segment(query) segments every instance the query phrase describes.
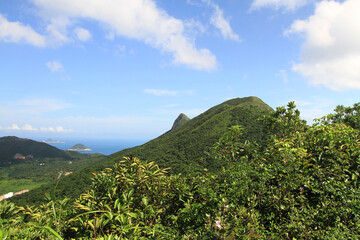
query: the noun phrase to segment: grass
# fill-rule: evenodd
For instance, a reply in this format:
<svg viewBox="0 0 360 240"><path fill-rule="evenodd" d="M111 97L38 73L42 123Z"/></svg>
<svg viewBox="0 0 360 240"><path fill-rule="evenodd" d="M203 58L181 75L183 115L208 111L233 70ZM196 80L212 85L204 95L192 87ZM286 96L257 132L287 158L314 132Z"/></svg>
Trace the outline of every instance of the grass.
<svg viewBox="0 0 360 240"><path fill-rule="evenodd" d="M7 194L5 193L12 192L16 192L27 189L30 190L34 189L43 185L47 183L48 182L34 182L33 180L27 179L5 179L0 181L0 195Z"/></svg>

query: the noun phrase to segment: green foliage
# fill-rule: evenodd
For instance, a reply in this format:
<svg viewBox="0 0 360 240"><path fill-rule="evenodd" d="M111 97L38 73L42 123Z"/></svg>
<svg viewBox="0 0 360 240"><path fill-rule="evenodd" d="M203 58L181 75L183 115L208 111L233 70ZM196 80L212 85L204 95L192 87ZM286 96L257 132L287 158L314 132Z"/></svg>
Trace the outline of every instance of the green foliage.
<svg viewBox="0 0 360 240"><path fill-rule="evenodd" d="M214 144L211 152L212 156L215 160L222 161L229 163L234 162L243 157L252 159L257 153L259 146L255 142L251 142L247 140L244 141L242 137L244 130L239 124L234 126L230 127L228 131L222 136L218 142Z"/></svg>
<svg viewBox="0 0 360 240"><path fill-rule="evenodd" d="M269 133L275 136L275 137L282 138L291 134L295 134L299 132L302 132L306 130L306 121L301 119L300 118L300 111L297 109L294 101L288 103L287 107L283 106L281 107L277 107L275 112L273 114L264 117L264 122L267 128L271 132Z"/></svg>
<svg viewBox="0 0 360 240"><path fill-rule="evenodd" d="M72 216L73 210L68 199L64 199L59 201L53 200L49 197L47 197L48 203L35 207L17 207L15 211L10 215L0 217L0 226L3 232L11 239L55 239L63 239L60 233L66 233L68 228L70 227L67 220ZM0 209L12 207L15 208L13 203L7 204L3 202L0 202Z"/></svg>
<svg viewBox="0 0 360 240"><path fill-rule="evenodd" d="M352 107L345 107L342 105L337 106L335 110L334 109L335 113L329 114L320 119L316 120L322 124L327 124L342 123L356 129L360 129L360 101L359 103L355 103Z"/></svg>

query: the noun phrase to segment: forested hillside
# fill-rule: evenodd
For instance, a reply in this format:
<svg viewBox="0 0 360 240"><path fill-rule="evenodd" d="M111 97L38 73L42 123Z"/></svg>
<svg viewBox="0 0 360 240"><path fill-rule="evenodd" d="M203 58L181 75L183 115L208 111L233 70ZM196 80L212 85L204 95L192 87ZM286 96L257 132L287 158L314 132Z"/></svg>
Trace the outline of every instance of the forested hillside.
<svg viewBox="0 0 360 240"><path fill-rule="evenodd" d="M262 142L267 138L266 131L264 126L260 119L274 111L270 107L257 97L247 97L245 98L238 98L230 100L211 108L193 119L185 121L172 130L165 133L157 138L137 147L126 149L111 155L105 158L98 164L73 174L70 178L62 179L57 187L57 193L71 197L76 197L85 190L89 188L90 183L91 173L100 171L107 167L111 167L115 163L123 156L135 156L149 161L153 161L163 168L170 168L169 173L192 173L206 168L213 170L218 167L215 160L207 158L206 152L227 130L231 125L242 125L245 132L240 138L242 140L248 140ZM48 192L54 190L55 183L42 187L20 196L15 197L12 201L21 204L25 204L38 203L42 201L44 192Z"/></svg>
<svg viewBox="0 0 360 240"><path fill-rule="evenodd" d="M13 157L18 153L25 157L31 156L30 160L36 158L61 158L65 160L69 160L72 159L71 155L67 152L59 149L48 144L42 142L38 142L33 140L15 137L13 136L4 137L0 138L0 166L7 166L12 164L21 163L23 162L22 159L17 160Z"/></svg>
<svg viewBox="0 0 360 240"><path fill-rule="evenodd" d="M302 119L293 101L285 107L279 107L272 114L264 116L262 123L270 133L263 145L243 139L244 129L238 125L231 126L219 139L209 152L208 158L224 162L223 168L215 172L204 170L186 175L178 174L168 175L169 169L163 169L153 162L133 157L122 158L118 153L117 162L109 168L93 174L91 188L75 200L61 199L56 195L47 192L47 203L38 207L17 207L12 203L0 202L0 235L14 239L196 239L359 239L360 235L360 132L357 127L360 120L360 105L356 104L345 111L340 106L334 113L325 116L309 126Z"/></svg>
<svg viewBox="0 0 360 240"><path fill-rule="evenodd" d="M212 167L211 163L205 162L205 153L220 137L230 126L237 125L241 125L245 131L240 140L248 140L262 142L266 137L265 129L260 120L265 115L269 114L273 111L270 107L257 97L247 97L245 98L238 98L230 100L211 108L205 112L181 125L173 130L164 134L157 138L148 142L141 146L121 151L110 156L110 159L117 159L120 157L130 155L156 162L161 167L170 167L172 173L182 173L192 171L206 167Z"/></svg>

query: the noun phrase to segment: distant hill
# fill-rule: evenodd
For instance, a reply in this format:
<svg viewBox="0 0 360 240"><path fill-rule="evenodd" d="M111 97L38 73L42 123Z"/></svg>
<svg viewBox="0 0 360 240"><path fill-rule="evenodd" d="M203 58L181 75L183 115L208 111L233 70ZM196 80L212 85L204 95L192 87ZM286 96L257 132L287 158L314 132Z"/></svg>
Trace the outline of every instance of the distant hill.
<svg viewBox="0 0 360 240"><path fill-rule="evenodd" d="M171 167L171 173L183 173L200 169L205 165L200 159L205 156L204 152L208 150L226 132L228 128L234 125L242 125L246 131L243 136L243 140L261 141L266 138L265 128L258 119L274 110L266 104L260 99L256 97L247 97L245 98L238 98L230 100L211 108L193 119L184 121L180 124L174 124L176 127L160 136L142 145L117 152L105 158L98 164L71 175L71 178L61 180L57 187L58 193L69 196L73 196L78 195L86 190L89 186L92 172L100 171L107 167L111 167L114 163L119 161L122 157L132 155L148 161L154 161L162 167ZM37 202L41 200L39 196L43 196L44 192L48 192L54 190L54 185L47 185L20 196L13 199L20 204Z"/></svg>
<svg viewBox="0 0 360 240"><path fill-rule="evenodd" d="M71 159L72 157L66 152L43 142L39 142L32 140L23 138L19 138L14 136L9 136L5 137L0 137L0 166L4 166L9 164L9 162L16 163L20 160L15 161L14 156L18 153L24 157L28 156L32 156L34 158L56 158Z"/></svg>

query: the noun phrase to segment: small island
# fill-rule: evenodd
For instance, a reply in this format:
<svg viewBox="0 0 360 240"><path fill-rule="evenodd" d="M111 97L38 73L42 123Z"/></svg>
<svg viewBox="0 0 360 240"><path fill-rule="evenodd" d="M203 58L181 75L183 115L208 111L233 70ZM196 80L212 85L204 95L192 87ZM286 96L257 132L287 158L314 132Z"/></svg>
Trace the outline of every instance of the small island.
<svg viewBox="0 0 360 240"><path fill-rule="evenodd" d="M90 151L92 150L82 144L77 144L72 147L67 150L69 151Z"/></svg>

